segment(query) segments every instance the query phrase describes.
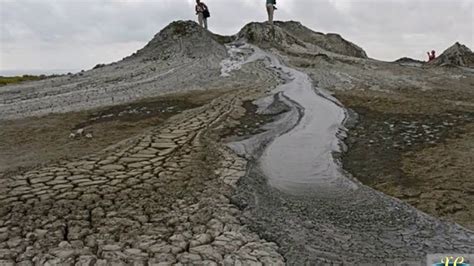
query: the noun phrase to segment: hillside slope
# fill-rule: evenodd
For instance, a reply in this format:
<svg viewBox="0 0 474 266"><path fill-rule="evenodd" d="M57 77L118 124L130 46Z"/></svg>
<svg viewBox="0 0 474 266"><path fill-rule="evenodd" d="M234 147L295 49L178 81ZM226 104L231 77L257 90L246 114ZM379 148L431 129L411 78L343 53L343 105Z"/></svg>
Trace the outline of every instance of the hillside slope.
<svg viewBox="0 0 474 266"><path fill-rule="evenodd" d="M0 119L7 119L52 113L76 111L108 105L119 104L172 92L181 92L205 88L206 84L217 79L220 74L220 61L226 57L226 51L224 46L214 40L213 35L199 27L195 22L186 21L172 23L161 31L142 49L133 55L122 60L102 67L68 76L12 86L3 87L0 91Z"/></svg>
<svg viewBox="0 0 474 266"><path fill-rule="evenodd" d="M467 46L463 45L457 42L446 50L438 57L436 59L429 63L430 65L443 66L457 66L474 68L474 54Z"/></svg>

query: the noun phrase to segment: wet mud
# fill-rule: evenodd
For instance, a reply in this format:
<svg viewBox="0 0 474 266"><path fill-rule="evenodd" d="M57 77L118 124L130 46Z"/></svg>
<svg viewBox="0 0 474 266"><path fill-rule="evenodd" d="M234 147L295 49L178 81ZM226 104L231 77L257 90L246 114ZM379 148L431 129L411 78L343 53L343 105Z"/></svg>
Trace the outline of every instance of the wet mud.
<svg viewBox="0 0 474 266"><path fill-rule="evenodd" d="M329 136L339 139L341 131L337 128L321 126L321 120L329 119L322 106L311 106L311 99L297 97L292 101L285 97L287 92L291 96L292 85L282 86L275 93L281 92L283 97L274 97L273 100L285 102L289 107L302 110L292 114L300 116L297 120L290 116L283 116L279 118L281 129L262 134L241 142L241 146L232 143L238 154L246 150L246 158L251 158L247 174L238 181L236 193L232 200L243 212L243 221L263 238L277 243L288 265L311 265L377 263L410 263L421 265L427 253L454 251L469 252L473 244L469 233L464 229L456 225L444 222L420 212L411 206L352 180L339 166L332 156L338 150L331 146L311 148L318 143L335 144L323 137L315 138L319 133L332 132ZM278 141L287 138L283 143L302 145L298 153L291 153L283 144L282 149L276 149L273 156L268 156L268 151L280 145ZM301 185L290 189L288 185L280 186L274 184L275 174L282 175L290 183ZM331 160L332 165L324 164L320 156L313 156L329 150L329 157L324 158ZM305 132L310 129L307 142L305 137L292 136L292 132ZM294 77L285 81L290 84L296 80L298 91L305 87ZM302 168L314 171L312 175L300 175ZM317 169L334 169L329 176ZM259 106L263 110L271 105L266 100ZM306 183L302 181L301 176L314 177ZM241 148L245 146L259 145L260 148ZM314 94L329 103L329 98ZM277 66L273 71L281 71ZM270 70L275 65L269 64ZM300 164L309 160L313 162ZM288 123L280 122L286 119ZM277 159L283 156L285 160Z"/></svg>
<svg viewBox="0 0 474 266"><path fill-rule="evenodd" d="M274 114L261 114L257 112L258 106L251 101L244 101L242 106L245 110L245 114L241 117L236 125L226 128L221 132L220 137L228 142L248 138L248 137L262 133L266 131L262 126L267 124L273 122L277 116L288 111L287 107L284 107L278 112Z"/></svg>

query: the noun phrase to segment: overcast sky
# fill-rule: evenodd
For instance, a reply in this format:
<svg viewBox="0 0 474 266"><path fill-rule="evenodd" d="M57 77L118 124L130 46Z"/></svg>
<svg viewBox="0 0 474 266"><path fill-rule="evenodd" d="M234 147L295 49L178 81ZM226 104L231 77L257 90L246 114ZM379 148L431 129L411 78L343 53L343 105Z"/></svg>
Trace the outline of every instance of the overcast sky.
<svg viewBox="0 0 474 266"><path fill-rule="evenodd" d="M0 0L0 74L12 70L88 69L99 63L107 63L119 60L144 46L158 31L174 20L195 19L193 0ZM473 50L474 42L474 0L277 0L279 9L276 13L276 20L296 20L317 31L339 33L345 38L359 45L373 58L385 60L394 60L404 56L425 60L425 52L432 49L441 52L458 40ZM222 34L234 34L249 21L265 21L266 15L264 6L265 0L206 0L211 11L210 30Z"/></svg>

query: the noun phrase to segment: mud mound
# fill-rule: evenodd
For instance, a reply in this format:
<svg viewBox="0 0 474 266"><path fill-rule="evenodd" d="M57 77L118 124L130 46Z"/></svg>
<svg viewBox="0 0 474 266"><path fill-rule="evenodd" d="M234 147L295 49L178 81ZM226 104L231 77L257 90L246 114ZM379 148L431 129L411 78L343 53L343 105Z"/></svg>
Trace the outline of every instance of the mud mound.
<svg viewBox="0 0 474 266"><path fill-rule="evenodd" d="M403 57L393 62L401 65L405 66L422 67L425 63L425 62L411 58L405 57Z"/></svg>
<svg viewBox="0 0 474 266"><path fill-rule="evenodd" d="M425 62L418 60L412 58L404 57L399 59L393 62L398 63L412 63L421 64Z"/></svg>
<svg viewBox="0 0 474 266"><path fill-rule="evenodd" d="M2 87L0 94L0 119L9 119L54 113L86 110L94 108L130 102L149 97L156 97L167 93L186 92L192 90L208 89L210 84L214 82L220 82L219 87L224 87L227 83L219 80L221 67L220 62L228 56L225 46L217 41L217 37L200 27L197 23L190 21L178 21L172 23L162 30L143 48L132 55L120 61L106 65L99 65L94 69L67 76L11 86Z"/></svg>
<svg viewBox="0 0 474 266"><path fill-rule="evenodd" d="M259 23L253 22L246 25L238 34L238 38L243 38L250 42L263 48L268 48L272 47L280 49L284 49L294 45L297 45L305 47L305 44L300 40L295 37L282 28L277 26L272 26L267 23Z"/></svg>
<svg viewBox="0 0 474 266"><path fill-rule="evenodd" d="M330 33L326 34L316 32L306 27L299 22L291 21L286 22L276 22L275 24L289 32L291 32L292 35L305 42L313 44L322 48L328 51L344 55L361 58L368 58L366 52L361 48L353 43L350 42L341 37L339 34Z"/></svg>
<svg viewBox="0 0 474 266"><path fill-rule="evenodd" d="M474 54L467 46L463 45L457 42L445 51L436 59L429 63L430 65L443 66L457 66L474 68Z"/></svg>
<svg viewBox="0 0 474 266"><path fill-rule="evenodd" d="M339 34L326 34L315 32L299 23L294 21L284 22L279 21L273 26L267 23L249 23L238 33L237 38L243 38L254 44L263 48L267 48L271 47L284 50L296 45L306 48L309 46L315 46L319 49L338 54L361 58L368 58L364 50L356 45L344 39Z"/></svg>
<svg viewBox="0 0 474 266"><path fill-rule="evenodd" d="M175 21L162 30L142 49L137 52L135 56L151 60L167 60L172 57L178 57L185 56L191 58L199 58L211 56L226 56L226 50L224 46L216 41L215 36L201 27L196 22L190 21Z"/></svg>

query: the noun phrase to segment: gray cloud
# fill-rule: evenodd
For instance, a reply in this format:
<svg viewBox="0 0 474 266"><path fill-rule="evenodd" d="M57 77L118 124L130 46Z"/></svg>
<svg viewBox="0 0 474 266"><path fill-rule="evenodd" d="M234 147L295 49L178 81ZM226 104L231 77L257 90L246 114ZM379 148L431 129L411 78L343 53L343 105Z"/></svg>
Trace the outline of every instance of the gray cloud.
<svg viewBox="0 0 474 266"><path fill-rule="evenodd" d="M0 0L0 70L13 69L76 69L89 68L98 63L116 61L142 47L162 28L172 21L180 19L195 19L193 8L193 0ZM423 59L427 50L435 49L440 52L458 40L472 48L474 43L473 23L474 5L473 0L446 0L442 1L420 0L278 0L277 18L283 20L296 20L317 31L339 33L364 48L370 56L378 59L391 60L404 56ZM210 6L212 15L210 22L212 31L223 34L234 34L245 24L251 21L263 21L265 17L264 0L207 0L206 3Z"/></svg>

